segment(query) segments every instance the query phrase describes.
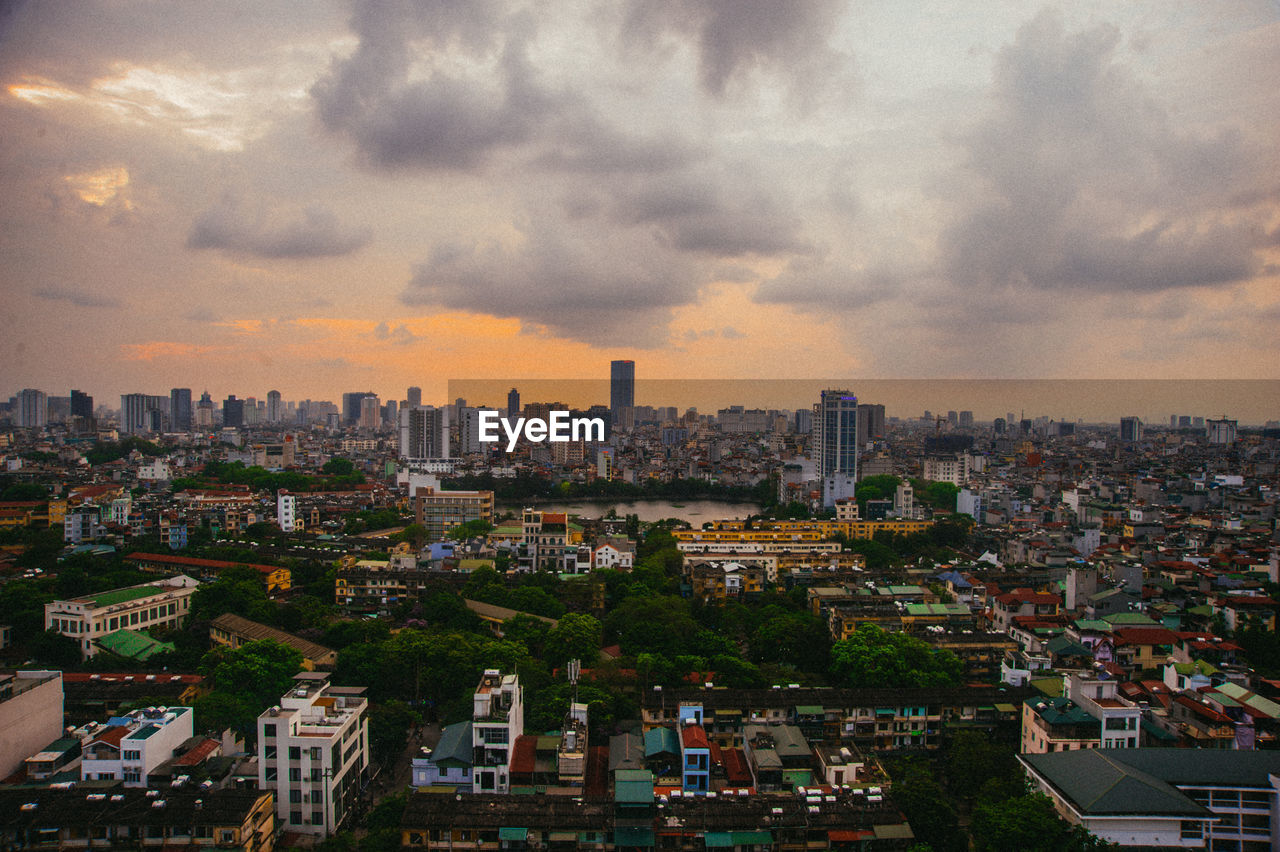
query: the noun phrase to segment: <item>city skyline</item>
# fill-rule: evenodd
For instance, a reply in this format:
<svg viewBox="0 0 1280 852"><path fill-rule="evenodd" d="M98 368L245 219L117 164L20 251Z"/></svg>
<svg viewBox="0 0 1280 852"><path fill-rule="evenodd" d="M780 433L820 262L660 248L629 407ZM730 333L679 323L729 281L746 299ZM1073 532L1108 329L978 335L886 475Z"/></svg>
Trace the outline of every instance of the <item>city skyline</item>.
<svg viewBox="0 0 1280 852"><path fill-rule="evenodd" d="M1279 361L1280 95L1280 11L1273 2L1016 4L794 2L789 4L574 3L554 9L500 1L426 6L262 3L165 8L102 3L14 5L0 28L0 161L8 192L0 236L7 321L1 374L10 388L88 389L102 400L182 386L222 394L285 385L292 398L330 398L343 387L423 388L432 399L451 375L592 378L603 362L637 358L650 378L784 378L827 375L895 378L1274 378Z"/></svg>

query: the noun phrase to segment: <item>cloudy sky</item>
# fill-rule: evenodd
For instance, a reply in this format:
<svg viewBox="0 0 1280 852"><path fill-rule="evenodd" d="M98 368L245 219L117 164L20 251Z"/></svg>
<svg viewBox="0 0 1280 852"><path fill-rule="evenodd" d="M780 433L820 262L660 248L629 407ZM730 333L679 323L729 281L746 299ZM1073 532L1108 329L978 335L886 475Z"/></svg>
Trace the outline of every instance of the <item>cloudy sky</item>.
<svg viewBox="0 0 1280 852"><path fill-rule="evenodd" d="M1273 0L1028 3L1021 0L591 0L525 4L495 0L159 3L158 1L0 4L0 237L2 393L33 385L58 395L79 387L110 403L121 392L165 393L173 385L260 397L275 387L291 400L369 388L396 399L410 383L441 399L450 377L603 377L611 358L635 358L639 377L1165 377L1280 376L1280 6Z"/></svg>

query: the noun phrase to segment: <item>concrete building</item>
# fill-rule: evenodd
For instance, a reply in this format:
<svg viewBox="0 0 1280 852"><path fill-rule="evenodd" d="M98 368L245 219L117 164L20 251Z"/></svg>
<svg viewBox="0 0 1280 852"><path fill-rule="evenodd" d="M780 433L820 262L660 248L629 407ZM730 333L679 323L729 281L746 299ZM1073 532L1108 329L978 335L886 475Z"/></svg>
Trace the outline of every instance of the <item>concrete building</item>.
<svg viewBox="0 0 1280 852"><path fill-rule="evenodd" d="M841 498L855 497L859 446L857 398L848 390L823 390L813 412L813 434L811 454L816 466L816 472L822 484L823 506L830 508Z"/></svg>
<svg viewBox="0 0 1280 852"><path fill-rule="evenodd" d="M53 671L20 671L12 673L0 673L0 777L6 777L14 773L31 754L62 736L64 696L61 672Z"/></svg>
<svg viewBox="0 0 1280 852"><path fill-rule="evenodd" d="M418 406L401 410L398 414L399 436L399 454L403 459L449 459L449 420L447 407Z"/></svg>
<svg viewBox="0 0 1280 852"><path fill-rule="evenodd" d="M411 786L416 789L426 788L447 789L457 793L472 793L473 733L471 720L445 726L434 750L423 747L422 753L411 761L412 776Z"/></svg>
<svg viewBox="0 0 1280 852"><path fill-rule="evenodd" d="M523 733L523 691L516 674L505 675L495 668L485 671L473 697L472 737L473 761L472 791L476 793L508 793L510 789L510 775L514 744Z"/></svg>
<svg viewBox="0 0 1280 852"><path fill-rule="evenodd" d="M414 496L415 522L424 525L431 541L443 538L446 532L463 523L475 520L481 520L492 523L493 517L494 496L492 491L437 491L431 487L418 487Z"/></svg>
<svg viewBox="0 0 1280 852"><path fill-rule="evenodd" d="M85 658L97 654L95 641L120 630L171 629L179 627L185 622L189 613L191 597L199 583L186 574L151 582L65 600L56 600L45 604L46 630L54 630L77 641Z"/></svg>
<svg viewBox="0 0 1280 852"><path fill-rule="evenodd" d="M1210 444L1220 446L1231 446L1236 441L1238 421L1224 418L1218 419L1209 418L1206 422L1206 434Z"/></svg>
<svg viewBox="0 0 1280 852"><path fill-rule="evenodd" d="M277 494L277 524L282 531L289 533L297 531L300 527L297 511L297 498L284 489L280 489Z"/></svg>
<svg viewBox="0 0 1280 852"><path fill-rule="evenodd" d="M368 765L368 726L365 687L332 687L327 673L305 672L295 675L295 687L282 697L280 703L258 716L258 789L275 792L276 814L286 831L322 836L327 836L350 821Z"/></svg>
<svg viewBox="0 0 1280 852"><path fill-rule="evenodd" d="M1280 788L1280 751L1247 752L1162 748L1127 750L1095 750L1018 756L1033 786L1051 798L1058 814L1069 823L1082 826L1102 840L1127 848L1177 848L1248 851L1275 849L1280 838L1275 829Z"/></svg>
<svg viewBox="0 0 1280 852"><path fill-rule="evenodd" d="M1134 443L1142 441L1143 437L1143 424L1139 417L1122 417L1120 423L1120 440L1125 442Z"/></svg>
<svg viewBox="0 0 1280 852"><path fill-rule="evenodd" d="M612 417L612 424L621 424L622 411L635 407L635 363L631 360L613 360L610 366L610 410Z"/></svg>
<svg viewBox="0 0 1280 852"><path fill-rule="evenodd" d="M39 390L27 388L20 391L16 396L17 405L14 419L15 425L25 428L39 428L46 424L48 416L48 406L46 394Z"/></svg>
<svg viewBox="0 0 1280 852"><path fill-rule="evenodd" d="M146 787L149 773L161 764L173 757L177 748L194 735L194 714L190 707L160 707L136 710L125 716L112 718L104 725L89 724L84 730L81 775L82 781L101 780L121 780L126 787Z"/></svg>

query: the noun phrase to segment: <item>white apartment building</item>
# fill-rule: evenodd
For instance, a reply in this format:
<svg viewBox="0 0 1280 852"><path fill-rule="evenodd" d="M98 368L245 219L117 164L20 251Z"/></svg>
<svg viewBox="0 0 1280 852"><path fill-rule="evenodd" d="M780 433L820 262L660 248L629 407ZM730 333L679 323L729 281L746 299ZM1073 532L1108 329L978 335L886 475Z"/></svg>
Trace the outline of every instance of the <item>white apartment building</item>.
<svg viewBox="0 0 1280 852"><path fill-rule="evenodd" d="M136 710L125 716L112 718L104 725L92 723L79 731L83 745L81 772L81 780L122 780L125 787L146 787L149 773L162 763L172 758L178 747L194 735L193 710L188 707L159 707Z"/></svg>
<svg viewBox="0 0 1280 852"><path fill-rule="evenodd" d="M189 613L191 597L199 582L185 574L149 583L102 592L67 600L55 600L45 605L46 630L54 630L77 641L84 657L90 657L98 653L94 641L118 630L171 629L183 625Z"/></svg>
<svg viewBox="0 0 1280 852"><path fill-rule="evenodd" d="M1119 698L1117 691L1118 683L1114 680L1104 680L1073 674L1066 677L1066 692L1068 697L1087 713L1099 721L1101 726L1100 737L1102 749L1139 747L1140 708Z"/></svg>
<svg viewBox="0 0 1280 852"><path fill-rule="evenodd" d="M368 764L367 700L364 687L340 687L329 685L329 673L305 671L294 676L295 686L281 698L281 702L258 717L258 785L260 790L271 790L275 795L277 815L285 830L326 837L348 821L356 803Z"/></svg>
<svg viewBox="0 0 1280 852"><path fill-rule="evenodd" d="M297 516L297 497L290 494L282 488L277 495L277 520L279 528L284 532L294 532L299 528Z"/></svg>
<svg viewBox="0 0 1280 852"><path fill-rule="evenodd" d="M474 758L471 789L475 793L508 793L510 789L510 766L516 739L523 734L523 692L516 674L504 675L494 668L485 671L474 695L472 729L472 743Z"/></svg>
<svg viewBox="0 0 1280 852"><path fill-rule="evenodd" d="M967 481L969 474L969 455L962 455L958 457L942 458L926 458L923 463L923 478L930 481L949 482L958 486L963 486Z"/></svg>

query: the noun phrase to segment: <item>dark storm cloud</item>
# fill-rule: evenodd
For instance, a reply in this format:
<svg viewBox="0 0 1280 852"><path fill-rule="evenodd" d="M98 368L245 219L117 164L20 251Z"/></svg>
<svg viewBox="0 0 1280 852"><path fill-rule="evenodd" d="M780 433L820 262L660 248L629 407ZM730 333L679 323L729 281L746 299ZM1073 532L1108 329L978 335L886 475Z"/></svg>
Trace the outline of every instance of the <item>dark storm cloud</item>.
<svg viewBox="0 0 1280 852"><path fill-rule="evenodd" d="M483 163L493 151L525 142L539 126L562 109L557 97L540 89L524 56L524 39L532 35L530 18L520 15L502 17L493 3L448 2L359 4L352 24L361 42L350 59L335 60L329 74L313 85L311 93L323 124L331 131L350 136L366 164L383 170L409 167L466 170ZM443 55L454 50L473 60L498 56L496 79L469 78L435 68L425 80L409 79L419 50ZM509 29L505 40L499 35Z"/></svg>
<svg viewBox="0 0 1280 852"><path fill-rule="evenodd" d="M808 252L812 248L800 235L802 223L778 190L770 191L753 187L741 180L732 181L727 178L692 177L680 180L647 182L642 186L615 194L613 219L621 224L655 226L662 232L665 243L678 250L728 258L753 254L765 256Z"/></svg>
<svg viewBox="0 0 1280 852"><path fill-rule="evenodd" d="M966 141L969 166L984 188L941 238L941 261L945 277L962 284L1015 288L1148 291L1240 281L1255 273L1259 224L1221 215L1256 172L1256 155L1233 132L1200 139L1175 127L1165 109L1148 97L1132 74L1118 62L1119 32L1106 25L1068 34L1057 16L1046 11L1021 28L1014 42L1000 51L994 72L993 107Z"/></svg>
<svg viewBox="0 0 1280 852"><path fill-rule="evenodd" d="M121 303L115 298L105 296L89 291L76 290L64 287L46 287L35 291L35 295L43 299L54 301L62 301L79 308L120 307Z"/></svg>
<svg viewBox="0 0 1280 852"><path fill-rule="evenodd" d="M809 66L812 59L826 52L826 41L845 5L839 0L790 0L784 3L773 0L633 0L628 5L623 31L624 39L652 45L661 36L671 33L690 39L696 46L701 84L708 93L720 97L734 79L759 68L786 71Z"/></svg>
<svg viewBox="0 0 1280 852"><path fill-rule="evenodd" d="M869 271L857 268L841 261L819 258L799 258L790 262L781 274L760 284L753 297L754 301L767 304L793 304L816 310L853 310L866 307L891 297L905 286L905 282L898 271L881 270Z"/></svg>
<svg viewBox="0 0 1280 852"><path fill-rule="evenodd" d="M411 281L399 298L407 305L426 305L514 318L544 326L565 337L600 344L659 345L666 336L659 331L669 319L673 307L691 302L696 296L691 269L668 257L644 239L626 239L613 234L594 239L569 240L546 229L529 233L524 244L514 249L493 244L439 245L425 262L416 267Z"/></svg>
<svg viewBox="0 0 1280 852"><path fill-rule="evenodd" d="M217 249L236 254L247 254L267 259L335 257L352 253L369 242L372 234L368 229L345 226L329 211L312 207L287 219L266 210L249 211L236 201L228 199L208 209L197 218L187 238L187 247L194 249Z"/></svg>

